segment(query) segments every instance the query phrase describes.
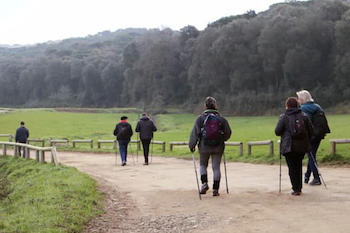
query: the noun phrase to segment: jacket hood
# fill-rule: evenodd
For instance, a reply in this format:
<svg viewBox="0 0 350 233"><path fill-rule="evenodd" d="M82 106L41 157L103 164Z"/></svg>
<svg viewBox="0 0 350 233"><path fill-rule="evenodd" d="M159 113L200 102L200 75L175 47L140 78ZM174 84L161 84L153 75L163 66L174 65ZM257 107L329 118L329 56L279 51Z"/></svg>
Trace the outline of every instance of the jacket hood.
<svg viewBox="0 0 350 233"><path fill-rule="evenodd" d="M287 114L285 115L293 115L301 112L301 109L299 108L290 108L288 109L287 109L285 113Z"/></svg>
<svg viewBox="0 0 350 233"><path fill-rule="evenodd" d="M142 116L140 120L147 121L150 119L146 116L143 116L143 118Z"/></svg>
<svg viewBox="0 0 350 233"><path fill-rule="evenodd" d="M302 111L308 114L309 115L313 115L313 113L319 110L322 110L320 106L319 105L314 103L315 102L308 102L302 105L301 106Z"/></svg>

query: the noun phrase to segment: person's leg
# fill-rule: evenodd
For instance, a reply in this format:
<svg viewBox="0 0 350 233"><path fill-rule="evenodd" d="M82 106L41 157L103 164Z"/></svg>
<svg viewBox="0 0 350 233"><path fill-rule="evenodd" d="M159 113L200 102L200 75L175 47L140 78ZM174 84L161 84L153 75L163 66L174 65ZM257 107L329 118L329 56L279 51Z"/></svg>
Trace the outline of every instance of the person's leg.
<svg viewBox="0 0 350 233"><path fill-rule="evenodd" d="M219 194L218 189L219 191L221 175L220 166L221 162L222 154L213 154L212 157L212 167L214 176L213 180L213 194L214 196L218 196Z"/></svg>
<svg viewBox="0 0 350 233"><path fill-rule="evenodd" d="M295 172L296 178L295 182L296 186L296 191L301 192L302 188L302 161L304 157L304 156L305 155L301 154L296 157L296 165L295 163L296 167L295 166L296 170L296 174Z"/></svg>
<svg viewBox="0 0 350 233"><path fill-rule="evenodd" d="M143 152L144 154L145 164L148 164L148 162L149 148L151 140L142 140Z"/></svg>
<svg viewBox="0 0 350 233"><path fill-rule="evenodd" d="M319 174L317 168L317 164L316 155L318 148L320 144L320 140L318 139L313 139L311 143L312 147L312 149L311 153L308 154L309 158L310 168L311 168L314 179L314 180L311 184L319 183L320 185L320 179ZM316 162L316 165L315 164Z"/></svg>
<svg viewBox="0 0 350 233"><path fill-rule="evenodd" d="M285 156L288 167L290 180L292 185L292 188L294 192L299 192L298 187L299 189L297 182L297 163L298 159L296 159L296 155L294 154L289 153L289 154Z"/></svg>
<svg viewBox="0 0 350 233"><path fill-rule="evenodd" d="M200 171L202 186L200 192L201 194L205 194L206 192L209 188L208 184L207 169L209 159L210 155L211 154L205 154L201 153L200 156Z"/></svg>
<svg viewBox="0 0 350 233"><path fill-rule="evenodd" d="M307 153L308 157L308 160L307 169L305 173L304 182L307 183L308 183L311 175L311 170L312 172L311 168L311 164L309 163L313 163L312 160L312 159L309 154L311 153Z"/></svg>
<svg viewBox="0 0 350 233"><path fill-rule="evenodd" d="M18 156L21 157L21 148L23 148L19 146L17 147L18 149Z"/></svg>
<svg viewBox="0 0 350 233"><path fill-rule="evenodd" d="M126 151L125 144L124 140L118 140L119 145L119 149L122 163L122 165L124 165L126 161Z"/></svg>

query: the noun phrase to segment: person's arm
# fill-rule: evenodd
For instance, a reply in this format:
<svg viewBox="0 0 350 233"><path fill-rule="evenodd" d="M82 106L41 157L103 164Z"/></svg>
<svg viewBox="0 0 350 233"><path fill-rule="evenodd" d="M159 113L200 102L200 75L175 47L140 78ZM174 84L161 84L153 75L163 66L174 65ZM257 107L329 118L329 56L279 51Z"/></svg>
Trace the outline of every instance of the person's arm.
<svg viewBox="0 0 350 233"><path fill-rule="evenodd" d="M27 138L29 138L29 130L28 129L26 130Z"/></svg>
<svg viewBox="0 0 350 233"><path fill-rule="evenodd" d="M115 137L116 136L118 135L118 129L119 131L118 127L118 123L115 128L113 133Z"/></svg>
<svg viewBox="0 0 350 233"><path fill-rule="evenodd" d="M285 129L284 118L285 115L283 113L280 117L280 118L276 126L275 131L276 136L282 136L283 133Z"/></svg>
<svg viewBox="0 0 350 233"><path fill-rule="evenodd" d="M196 146L201 132L200 125L200 121L201 117L198 117L195 123L191 133L190 136L189 143L189 147L192 152L194 151Z"/></svg>
<svg viewBox="0 0 350 233"><path fill-rule="evenodd" d="M152 130L153 132L157 131L157 129L153 121L152 122Z"/></svg>
<svg viewBox="0 0 350 233"><path fill-rule="evenodd" d="M15 138L15 142L18 142L19 138L18 140L19 134L18 136L19 132L18 134L18 128L16 131Z"/></svg>
<svg viewBox="0 0 350 233"><path fill-rule="evenodd" d="M138 122L135 129L136 132L140 132L140 121L138 121Z"/></svg>
<svg viewBox="0 0 350 233"><path fill-rule="evenodd" d="M228 122L225 118L223 118L224 122L224 141L227 141L231 136L232 132Z"/></svg>
<svg viewBox="0 0 350 233"><path fill-rule="evenodd" d="M132 127L129 123L129 134L131 138L133 134L133 132Z"/></svg>

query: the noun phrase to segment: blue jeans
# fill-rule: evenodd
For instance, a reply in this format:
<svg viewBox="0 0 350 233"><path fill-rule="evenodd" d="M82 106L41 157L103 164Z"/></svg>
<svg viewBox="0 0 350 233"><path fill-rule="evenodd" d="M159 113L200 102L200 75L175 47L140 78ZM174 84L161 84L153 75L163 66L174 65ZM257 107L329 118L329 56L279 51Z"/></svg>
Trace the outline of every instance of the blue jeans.
<svg viewBox="0 0 350 233"><path fill-rule="evenodd" d="M127 150L128 144L130 140L120 140L122 139L118 140L119 145L119 149L122 162L123 163L127 161Z"/></svg>
<svg viewBox="0 0 350 233"><path fill-rule="evenodd" d="M308 161L307 170L305 174L305 178L310 178L311 173L311 171L315 180L320 180L319 174L315 164L315 162L317 166L316 154L321 141L321 139L319 139L315 138L311 140L312 151L308 153Z"/></svg>

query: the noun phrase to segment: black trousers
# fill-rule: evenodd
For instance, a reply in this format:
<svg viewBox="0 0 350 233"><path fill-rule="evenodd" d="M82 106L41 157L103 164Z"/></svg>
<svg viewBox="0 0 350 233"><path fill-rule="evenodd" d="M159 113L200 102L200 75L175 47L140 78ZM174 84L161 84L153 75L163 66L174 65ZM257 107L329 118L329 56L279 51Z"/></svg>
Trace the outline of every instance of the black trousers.
<svg viewBox="0 0 350 233"><path fill-rule="evenodd" d="M289 175L292 186L293 191L300 192L301 192L302 188L302 161L304 157L305 154L303 153L297 153L291 152L287 154L285 154L285 156L289 171Z"/></svg>
<svg viewBox="0 0 350 233"><path fill-rule="evenodd" d="M149 150L151 139L145 139L141 140L143 148L144 158L145 159L145 163L148 163L148 161Z"/></svg>

